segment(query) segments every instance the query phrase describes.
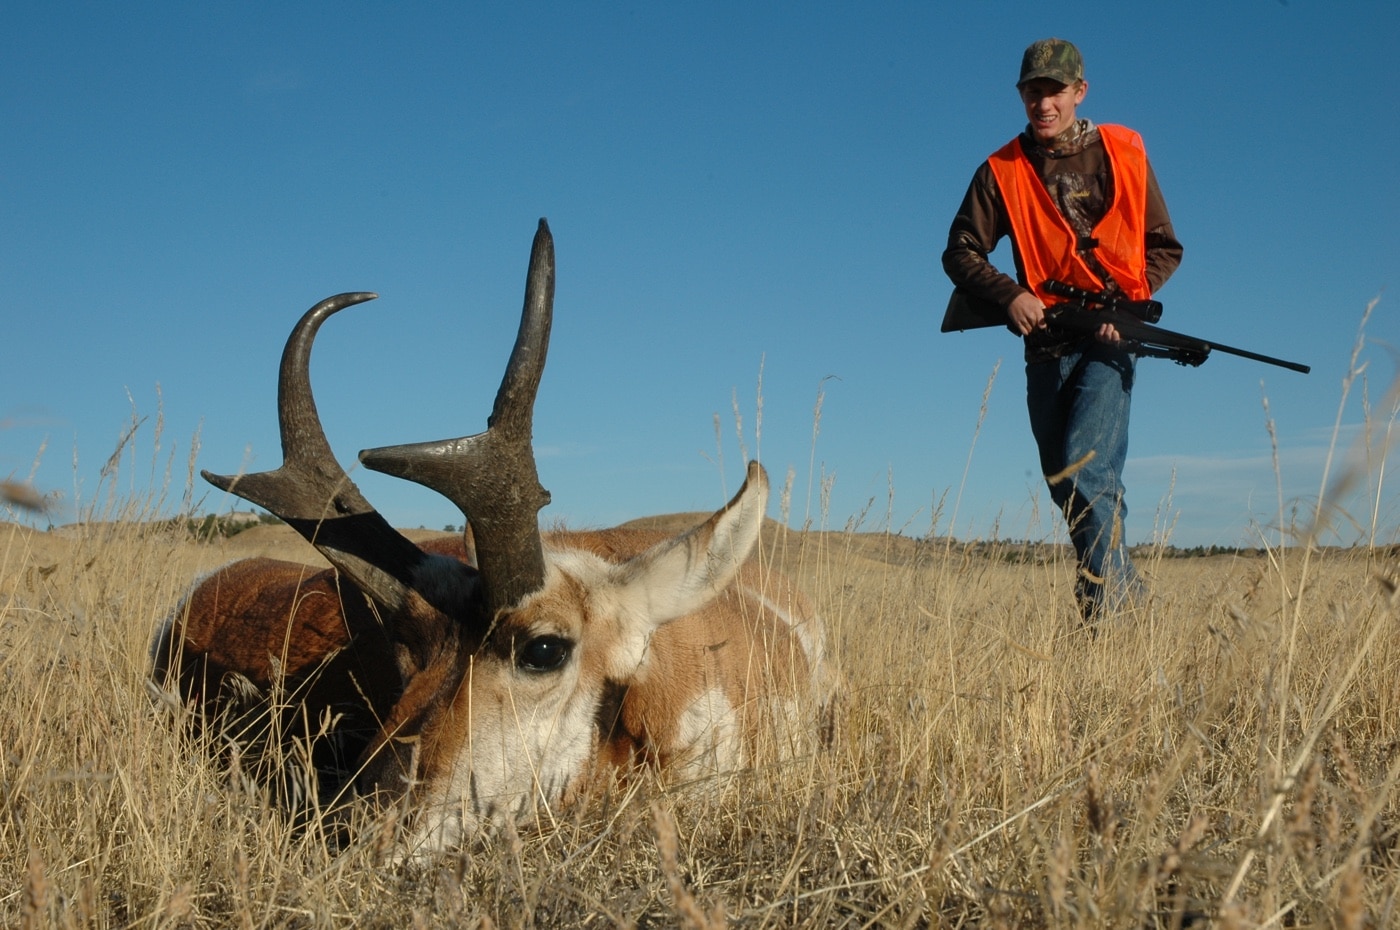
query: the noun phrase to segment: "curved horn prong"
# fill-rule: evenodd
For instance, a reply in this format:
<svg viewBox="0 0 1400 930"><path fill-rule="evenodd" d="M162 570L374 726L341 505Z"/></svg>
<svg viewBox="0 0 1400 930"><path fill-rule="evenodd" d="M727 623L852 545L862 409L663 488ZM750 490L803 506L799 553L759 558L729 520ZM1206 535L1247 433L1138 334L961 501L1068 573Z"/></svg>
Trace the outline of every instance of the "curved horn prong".
<svg viewBox="0 0 1400 930"><path fill-rule="evenodd" d="M544 367L552 321L555 268L553 241L546 221L541 218L532 248L524 304L518 335L485 432L461 438L370 449L360 453L360 461L369 468L426 485L453 501L472 524L480 571L491 611L509 607L544 584L544 563L537 514L551 499L540 483L531 445L533 406Z"/></svg>
<svg viewBox="0 0 1400 930"><path fill-rule="evenodd" d="M370 505L334 457L323 430L310 385L309 360L316 333L324 321L340 310L378 297L370 292L339 294L318 303L303 315L291 332L281 357L277 405L284 463L273 471L227 476L201 471L204 478L216 486L262 507L287 522L378 603L393 611L401 606L415 566L425 558L421 550L395 530Z"/></svg>

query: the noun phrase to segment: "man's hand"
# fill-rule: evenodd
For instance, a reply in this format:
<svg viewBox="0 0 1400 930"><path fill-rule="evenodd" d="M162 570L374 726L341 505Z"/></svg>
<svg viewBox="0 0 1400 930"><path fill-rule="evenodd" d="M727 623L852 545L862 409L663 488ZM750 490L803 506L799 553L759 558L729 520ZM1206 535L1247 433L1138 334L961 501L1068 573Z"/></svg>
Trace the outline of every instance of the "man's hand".
<svg viewBox="0 0 1400 930"><path fill-rule="evenodd" d="M1023 292L1012 302L1007 311L1011 326L1024 337L1036 330L1043 330L1048 326L1045 317L1045 304L1032 292Z"/></svg>
<svg viewBox="0 0 1400 930"><path fill-rule="evenodd" d="M1122 338L1116 327L1110 323L1104 323L1095 331L1095 337L1099 342L1118 347L1122 341Z"/></svg>

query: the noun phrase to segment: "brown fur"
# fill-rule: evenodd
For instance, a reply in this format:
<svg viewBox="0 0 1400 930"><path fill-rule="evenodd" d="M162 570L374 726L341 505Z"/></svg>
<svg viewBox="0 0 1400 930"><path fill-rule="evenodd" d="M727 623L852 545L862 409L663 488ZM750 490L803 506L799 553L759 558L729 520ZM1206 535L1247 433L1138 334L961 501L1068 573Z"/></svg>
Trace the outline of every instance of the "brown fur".
<svg viewBox="0 0 1400 930"><path fill-rule="evenodd" d="M313 763L326 776L342 778L364 751L403 694L400 670L390 659L396 651L375 608L350 584L343 585L334 569L317 569L303 564L259 557L241 560L221 568L198 583L157 638L152 650L154 680L177 690L180 700L194 707L202 721L245 711L250 719L274 709L279 743L311 738ZM465 537L447 537L420 542L422 550L472 563L474 553L469 532ZM268 707L230 706L229 685L240 678L266 697ZM329 719L336 722L327 732L321 724Z"/></svg>

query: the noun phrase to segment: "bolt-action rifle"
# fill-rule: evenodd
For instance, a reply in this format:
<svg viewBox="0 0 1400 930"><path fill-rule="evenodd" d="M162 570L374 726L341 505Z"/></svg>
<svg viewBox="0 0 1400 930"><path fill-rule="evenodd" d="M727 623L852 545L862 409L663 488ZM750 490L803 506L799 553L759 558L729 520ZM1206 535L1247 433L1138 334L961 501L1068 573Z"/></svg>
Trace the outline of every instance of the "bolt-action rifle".
<svg viewBox="0 0 1400 930"><path fill-rule="evenodd" d="M1273 357L1164 329L1154 325L1161 315L1162 305L1156 300L1130 301L1110 293L1095 293L1054 280L1044 283L1048 292L1068 299L1047 309L1046 318L1051 329L1062 333L1088 336L1094 334L1105 323L1113 323L1123 341L1124 348L1138 355L1170 359L1182 365L1200 366L1214 350L1305 373L1310 372L1310 366ZM942 324L943 332L1009 324L1005 312L990 302L982 301L956 289Z"/></svg>

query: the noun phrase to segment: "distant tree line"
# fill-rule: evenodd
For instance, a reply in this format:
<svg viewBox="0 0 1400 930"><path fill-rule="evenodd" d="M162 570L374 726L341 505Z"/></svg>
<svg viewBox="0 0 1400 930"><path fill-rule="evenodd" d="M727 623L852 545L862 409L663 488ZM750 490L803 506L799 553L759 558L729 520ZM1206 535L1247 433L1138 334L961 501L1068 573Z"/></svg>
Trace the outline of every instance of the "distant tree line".
<svg viewBox="0 0 1400 930"><path fill-rule="evenodd" d="M280 525L283 521L271 514L259 512L235 512L226 514L212 514L196 517L183 517L170 521L172 525L182 528L194 538L201 541L231 537L254 527L266 525Z"/></svg>

